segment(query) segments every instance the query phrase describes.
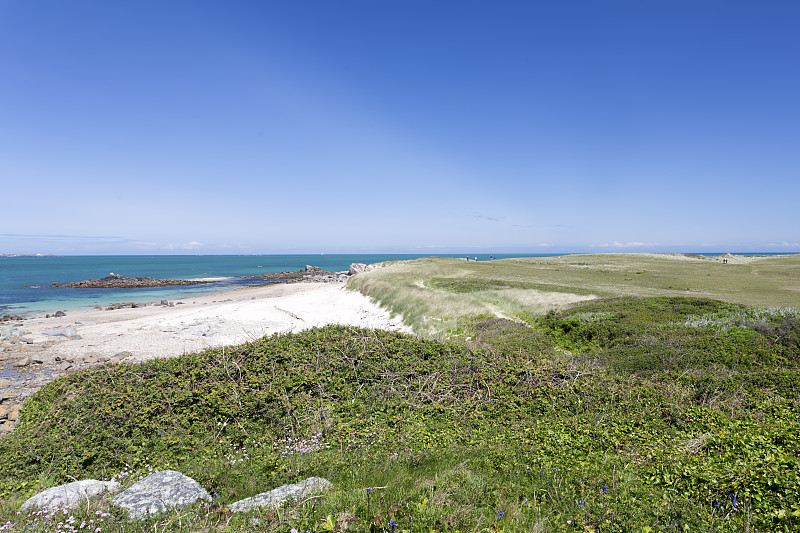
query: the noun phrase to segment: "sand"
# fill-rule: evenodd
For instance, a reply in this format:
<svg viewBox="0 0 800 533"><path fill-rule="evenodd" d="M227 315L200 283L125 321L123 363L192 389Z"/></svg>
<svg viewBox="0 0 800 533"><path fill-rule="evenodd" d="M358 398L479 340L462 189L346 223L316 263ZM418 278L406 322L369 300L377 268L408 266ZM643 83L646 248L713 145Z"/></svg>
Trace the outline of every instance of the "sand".
<svg viewBox="0 0 800 533"><path fill-rule="evenodd" d="M394 317L360 293L346 290L343 283L294 283L248 288L172 301L173 306L152 306L111 310L89 310L69 313L66 317L29 319L20 327L35 344L50 344L37 355L45 364L57 359L72 360L89 355L95 355L102 359L128 351L125 361L136 362L157 357L169 357L213 347L238 344L276 333L294 332L317 326L336 324L410 332L399 317ZM62 330L74 326L79 339L48 335L47 331Z"/></svg>

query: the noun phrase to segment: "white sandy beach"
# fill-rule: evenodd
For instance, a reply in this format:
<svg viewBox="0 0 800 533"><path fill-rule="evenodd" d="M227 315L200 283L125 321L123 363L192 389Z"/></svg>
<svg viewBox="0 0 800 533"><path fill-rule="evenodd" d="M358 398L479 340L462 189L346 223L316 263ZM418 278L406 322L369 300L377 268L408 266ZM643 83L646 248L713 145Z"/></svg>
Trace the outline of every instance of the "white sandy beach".
<svg viewBox="0 0 800 533"><path fill-rule="evenodd" d="M340 324L411 332L398 317L391 318L389 313L360 293L346 290L343 283L293 283L248 288L172 301L174 306L152 306L111 310L88 310L68 313L66 317L28 319L22 328L35 344L49 344L48 348L36 354L47 363L62 360L72 361L96 355L101 360L126 352L126 361L140 361L157 357L168 357L202 350L206 348L237 344L257 339L268 334L297 331L327 324ZM47 335L55 330L63 330L73 326L79 338Z"/></svg>

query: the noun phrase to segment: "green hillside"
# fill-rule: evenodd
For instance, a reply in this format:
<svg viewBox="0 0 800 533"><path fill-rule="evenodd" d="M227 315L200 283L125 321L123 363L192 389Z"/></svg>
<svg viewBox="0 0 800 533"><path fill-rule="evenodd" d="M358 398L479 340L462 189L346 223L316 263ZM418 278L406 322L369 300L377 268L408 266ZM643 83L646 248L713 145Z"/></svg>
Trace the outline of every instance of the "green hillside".
<svg viewBox="0 0 800 533"><path fill-rule="evenodd" d="M110 531L472 531L794 531L800 527L800 362L800 318L795 310L757 309L705 298L625 297L594 301L520 321L476 316L459 320L457 341L440 342L405 335L332 326L177 358L84 371L53 382L25 404L21 425L0 440L0 522L15 531L55 530L35 516L15 515L20 503L38 489L86 477L106 479L125 471L124 483L152 469L173 468L190 475L216 496L214 505L176 512L149 523L128 524L103 502L72 511L79 521L98 512L111 513L102 526ZM226 511L229 502L313 475L326 477L336 484L332 493L274 511L238 516Z"/></svg>

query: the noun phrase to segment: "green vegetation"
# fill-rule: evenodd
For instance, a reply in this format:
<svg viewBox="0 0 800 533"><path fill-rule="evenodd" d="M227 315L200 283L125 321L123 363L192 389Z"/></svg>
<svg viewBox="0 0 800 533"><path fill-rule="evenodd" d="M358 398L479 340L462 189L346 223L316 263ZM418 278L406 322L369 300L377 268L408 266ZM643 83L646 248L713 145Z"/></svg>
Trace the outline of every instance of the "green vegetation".
<svg viewBox="0 0 800 533"><path fill-rule="evenodd" d="M15 515L21 501L40 489L81 477L134 479L152 469L173 468L192 476L216 496L214 505L174 512L151 522L128 524L103 501L73 512L78 522L107 513L101 528L117 531L416 531L792 531L800 528L800 314L792 310L755 309L708 299L626 297L588 302L521 322L485 316L461 320L456 342L441 342L392 333L329 326L298 334L273 336L248 344L170 359L84 371L51 383L24 406L22 425L0 441L4 467L0 471L0 525L10 520L12 531L47 530L41 516ZM313 475L324 476L336 484L331 494L278 509L232 516L224 505L247 496Z"/></svg>
<svg viewBox="0 0 800 533"><path fill-rule="evenodd" d="M585 299L627 296L679 296L708 298L751 306L800 306L800 255L761 257L735 257L726 265L716 258L675 254L597 254L538 258L525 258L478 262L444 258L429 258L401 263L355 276L348 286L372 297L405 320L419 334L444 337L452 330L458 329L461 317L482 314L511 318L526 314L539 315Z"/></svg>
<svg viewBox="0 0 800 533"><path fill-rule="evenodd" d="M20 426L0 440L0 531L55 531L57 520L88 524L103 531L165 531L462 532L795 531L800 529L800 316L797 306L799 257L759 258L744 264L721 265L704 258L612 255L478 262L429 259L395 265L353 278L350 283L410 320L417 330L446 340L333 326L175 358L93 369L54 381L24 404ZM117 479L127 486L152 469L174 468L200 481L215 501L146 521L132 524L103 500L62 513L16 514L23 500L44 488L82 478ZM324 476L336 484L332 493L277 509L231 515L226 504L310 476Z"/></svg>

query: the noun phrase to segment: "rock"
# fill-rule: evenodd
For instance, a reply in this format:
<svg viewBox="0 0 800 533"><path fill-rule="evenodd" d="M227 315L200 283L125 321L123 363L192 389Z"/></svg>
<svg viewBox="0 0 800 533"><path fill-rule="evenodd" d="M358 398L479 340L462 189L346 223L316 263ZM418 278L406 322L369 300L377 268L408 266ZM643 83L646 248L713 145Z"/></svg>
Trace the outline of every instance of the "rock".
<svg viewBox="0 0 800 533"><path fill-rule="evenodd" d="M11 411L11 408L7 406L1 405L0 406L0 420L7 419Z"/></svg>
<svg viewBox="0 0 800 533"><path fill-rule="evenodd" d="M44 331L44 335L53 336L59 336L70 337L74 336L78 333L75 327L69 326L69 327L62 329Z"/></svg>
<svg viewBox="0 0 800 533"><path fill-rule="evenodd" d="M230 510L234 512L244 512L259 507L277 507L290 500L298 500L330 490L333 486L331 482L323 478L315 477L310 477L296 484L282 486L267 492L261 493L252 497L241 500L234 503L229 506Z"/></svg>
<svg viewBox="0 0 800 533"><path fill-rule="evenodd" d="M15 337L19 337L22 333L16 327L12 326L6 326L0 329L0 337L7 338Z"/></svg>
<svg viewBox="0 0 800 533"><path fill-rule="evenodd" d="M57 367L58 370L63 372L69 370L73 366L70 362L64 361Z"/></svg>
<svg viewBox="0 0 800 533"><path fill-rule="evenodd" d="M19 360L15 363L16 368L17 367L25 367L30 365L32 361L28 358L24 358Z"/></svg>
<svg viewBox="0 0 800 533"><path fill-rule="evenodd" d="M107 492L115 492L119 491L121 487L119 483L111 481L100 481L99 480L82 480L51 488L39 493L25 501L19 510L25 510L31 507L46 507L50 508L61 507L72 507L84 502L89 498L101 495Z"/></svg>
<svg viewBox="0 0 800 533"><path fill-rule="evenodd" d="M76 282L62 284L56 283L51 284L52 287L85 288L139 288L156 287L175 286L196 285L209 283L208 281L200 280L170 279L159 279L148 277L127 277L111 273L107 276L99 279L92 279Z"/></svg>
<svg viewBox="0 0 800 533"><path fill-rule="evenodd" d="M19 418L20 405L12 405L8 414L8 420L12 422L16 422Z"/></svg>
<svg viewBox="0 0 800 533"><path fill-rule="evenodd" d="M133 353L129 351L122 351L124 352L119 352L112 356L110 360L113 361L121 361L129 357L133 356Z"/></svg>
<svg viewBox="0 0 800 533"><path fill-rule="evenodd" d="M63 311L58 311L52 316L57 317L62 317L66 316L66 313Z"/></svg>
<svg viewBox="0 0 800 533"><path fill-rule="evenodd" d="M4 391L11 387L11 381L7 379L3 378L0 378L0 391Z"/></svg>
<svg viewBox="0 0 800 533"><path fill-rule="evenodd" d="M200 500L211 501L211 496L194 480L176 471L167 470L154 473L141 480L126 490L116 495L111 501L113 505L128 510L130 519L143 519L149 516L165 512L172 508L189 506Z"/></svg>
<svg viewBox="0 0 800 533"><path fill-rule="evenodd" d="M353 275L366 271L366 269L367 265L363 263L352 263L349 268L349 272L348 270L349 275Z"/></svg>

